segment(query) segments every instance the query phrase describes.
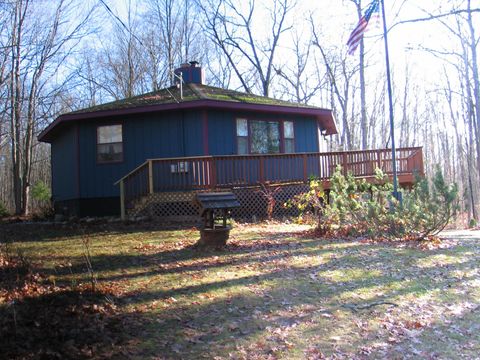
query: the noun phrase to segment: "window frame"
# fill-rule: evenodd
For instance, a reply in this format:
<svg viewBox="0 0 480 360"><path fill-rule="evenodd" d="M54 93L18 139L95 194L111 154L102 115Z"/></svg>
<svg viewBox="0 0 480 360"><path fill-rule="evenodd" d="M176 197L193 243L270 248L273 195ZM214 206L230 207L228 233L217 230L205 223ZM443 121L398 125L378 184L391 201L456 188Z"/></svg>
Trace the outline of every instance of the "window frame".
<svg viewBox="0 0 480 360"><path fill-rule="evenodd" d="M254 155L267 155L282 154L282 141L281 122L277 120L271 120L267 119L263 120L251 119L248 122L248 129L249 145L250 143L249 150L249 154ZM265 131L269 132L269 124L274 123L277 125L278 135L279 135L278 144L278 152L268 152L264 153L260 152L252 152L253 139L251 134L254 132L251 130L254 124L255 123L263 123L267 126ZM267 135L267 141L270 139Z"/></svg>
<svg viewBox="0 0 480 360"><path fill-rule="evenodd" d="M235 119L235 137L236 143L235 141L236 149L236 155L248 155L250 154L250 150L249 121L246 117L240 117ZM246 121L246 125L247 135L239 135L238 128L239 130L238 125L240 120L242 120ZM246 140L246 153L239 154L239 140L242 139Z"/></svg>
<svg viewBox="0 0 480 360"><path fill-rule="evenodd" d="M119 122L113 123L106 123L97 125L95 130L96 144L96 154L95 152L96 159L96 163L99 165L118 164L124 162L124 128L123 123ZM112 126L120 126L121 130L122 142L100 143L99 140L99 129L103 127L109 127ZM99 146L104 145L111 145L114 144L121 144L121 159L108 161L103 161L99 159Z"/></svg>
<svg viewBox="0 0 480 360"><path fill-rule="evenodd" d="M244 116L240 116L235 118L235 135L236 155L267 155L284 154L288 154L295 153L296 138L295 129L295 121L292 119L286 120L282 119L256 118L251 118ZM251 133L251 122L274 122L278 123L279 129L279 153L252 153L251 148L252 144ZM247 124L247 136L238 136L238 120L246 120ZM239 138L247 138L247 153L243 154L239 154ZM293 138L285 138L285 122L289 122L292 123ZM292 140L293 146L293 152L285 153L285 139Z"/></svg>
<svg viewBox="0 0 480 360"><path fill-rule="evenodd" d="M295 153L295 143L296 145L295 138L296 140L294 121L292 120L282 120L281 130L282 134L282 136L281 134L283 148L282 153L289 154ZM291 123L292 125L292 133L293 137L286 138L285 133L285 123ZM292 152L286 152L286 144L287 140L292 140L293 150Z"/></svg>

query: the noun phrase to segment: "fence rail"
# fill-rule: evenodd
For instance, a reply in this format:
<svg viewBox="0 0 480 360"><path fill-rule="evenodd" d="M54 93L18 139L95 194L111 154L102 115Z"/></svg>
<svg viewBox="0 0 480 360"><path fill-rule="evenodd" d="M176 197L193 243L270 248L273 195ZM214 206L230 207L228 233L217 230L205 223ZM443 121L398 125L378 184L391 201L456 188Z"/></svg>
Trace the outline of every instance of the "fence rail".
<svg viewBox="0 0 480 360"><path fill-rule="evenodd" d="M392 158L390 149L373 150L318 153L271 154L247 155L209 156L153 159L149 159L117 182L120 186L122 218L124 217L127 209L133 206L135 202L149 194L157 192L197 190L253 186L266 182L278 184L296 182L305 182L312 176L327 181L333 174L336 168L340 165L344 174L350 173L357 177L373 177L376 167L388 174L392 175ZM417 172L423 176L423 155L421 147L397 148L396 162L398 176L411 174Z"/></svg>

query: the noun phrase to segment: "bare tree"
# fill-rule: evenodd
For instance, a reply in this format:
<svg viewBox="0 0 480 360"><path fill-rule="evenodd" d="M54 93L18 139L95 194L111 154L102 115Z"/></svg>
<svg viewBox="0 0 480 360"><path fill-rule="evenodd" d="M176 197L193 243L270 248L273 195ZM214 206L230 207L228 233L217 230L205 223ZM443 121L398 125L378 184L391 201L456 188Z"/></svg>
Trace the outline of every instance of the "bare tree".
<svg viewBox="0 0 480 360"><path fill-rule="evenodd" d="M328 79L325 73L321 74L315 70L313 44L310 38L303 42L304 35L295 30L292 35L293 47L290 51L292 56L287 56L289 61L282 65L274 67L276 73L283 80L279 82L278 86L282 95L286 95L288 99L300 103L308 104L313 98L317 96L319 92L327 87Z"/></svg>
<svg viewBox="0 0 480 360"><path fill-rule="evenodd" d="M222 50L246 92L252 92L255 86L259 85L262 95L269 96L272 79L274 75L274 63L281 36L287 31L292 27L286 24L287 16L295 5L292 0L272 0L271 7L267 8L270 18L269 30L266 37L256 35L262 32L257 31L254 24L259 15L256 7L259 3L252 0L242 3L231 0L211 0L207 1L197 1L198 6L202 9L205 19L205 24L204 28L216 45Z"/></svg>
<svg viewBox="0 0 480 360"><path fill-rule="evenodd" d="M112 25L115 30L107 41L102 41L103 44L102 51L99 55L99 62L103 65L101 69L97 68L105 86L109 88L109 93L113 95L115 99L128 98L141 93L146 92L149 86L146 81L147 66L145 61L146 57L146 53L142 43L137 34L141 32L139 19L137 15L138 8L133 6L131 0L128 0L127 7L127 22L119 21L117 17L111 18Z"/></svg>
<svg viewBox="0 0 480 360"><path fill-rule="evenodd" d="M466 8L460 12L454 9L450 12L455 16L454 25L443 17L439 17L429 14L429 18L433 18L443 26L457 41L459 51L455 49L446 49L442 51L436 51L429 49L429 52L440 58L457 72L462 93L457 94L464 113L457 117L463 118L466 134L463 141L458 133L458 127L455 120L454 128L457 134L458 151L465 155L465 164L459 165L467 167L468 190L464 191L469 194L467 198L474 219L478 219L478 214L475 203L478 186L476 178L480 177L480 83L478 67L477 50L478 38L475 31L473 16L474 11L469 0ZM446 97L449 108L453 108L452 104L454 92L447 76L446 86L448 90ZM453 115L453 110L449 112Z"/></svg>
<svg viewBox="0 0 480 360"><path fill-rule="evenodd" d="M342 122L341 139L341 147L348 149L354 149L354 138L352 128L356 125L349 116L350 111L349 108L351 105L353 76L355 75L357 69L349 69L345 57L336 56L332 59L329 58L321 42L312 17L310 19L312 31L313 43L319 50L323 59L324 63L329 79L332 91L332 102L331 104L334 109L336 108L334 98L339 103Z"/></svg>
<svg viewBox="0 0 480 360"><path fill-rule="evenodd" d="M84 28L91 14L91 11L72 26L65 19L73 15L69 12L78 6L66 0L57 1L50 14L46 9L42 9L30 0L17 0L12 3L12 16L9 30L10 36L9 52L10 62L9 74L10 128L11 158L13 177L13 195L16 214L28 214L29 210L30 190L35 141L39 115L38 111L39 101L47 87L65 59L69 56L72 48L77 45L83 35Z"/></svg>
<svg viewBox="0 0 480 360"><path fill-rule="evenodd" d="M360 41L359 52L359 66L360 88L360 115L361 143L361 149L367 149L368 145L368 124L366 108L367 108L366 100L365 69L365 50L364 37L362 37ZM362 0L349 0L355 4L359 21L363 15L362 14Z"/></svg>
<svg viewBox="0 0 480 360"><path fill-rule="evenodd" d="M231 65L228 59L220 48L216 47L209 50L205 55L205 59L208 65L209 73L209 85L215 86L226 89L232 87L232 79L234 70Z"/></svg>
<svg viewBox="0 0 480 360"><path fill-rule="evenodd" d="M476 35L473 21L472 16L471 0L467 0L467 21L469 33L469 37L468 42L470 50L471 60L472 75L474 100L475 112L474 110L476 124L475 126L477 154L477 168L480 177L480 80L478 66L477 49L477 45L479 40Z"/></svg>
<svg viewBox="0 0 480 360"><path fill-rule="evenodd" d="M202 61L208 51L205 47L205 39L198 20L199 15L192 9L194 4L189 0L147 0L147 9L145 16L148 24L147 35L142 38L150 57L149 66L155 89L172 85L174 81L173 74L174 69L180 64L193 60Z"/></svg>
<svg viewBox="0 0 480 360"><path fill-rule="evenodd" d="M460 182L463 189L464 199L467 204L467 209L470 213L469 218L478 219L478 214L475 202L475 191L472 169L470 162L471 156L471 147L468 141L465 143L463 136L460 129L458 120L461 115L455 109L455 99L454 101L455 92L452 87L448 72L444 69L444 74L446 85L444 91L444 95L447 102L451 121L451 126L454 128L456 144L456 151L451 153L457 154L457 161L452 162L458 166L460 175L456 181ZM470 139L471 144L472 139Z"/></svg>

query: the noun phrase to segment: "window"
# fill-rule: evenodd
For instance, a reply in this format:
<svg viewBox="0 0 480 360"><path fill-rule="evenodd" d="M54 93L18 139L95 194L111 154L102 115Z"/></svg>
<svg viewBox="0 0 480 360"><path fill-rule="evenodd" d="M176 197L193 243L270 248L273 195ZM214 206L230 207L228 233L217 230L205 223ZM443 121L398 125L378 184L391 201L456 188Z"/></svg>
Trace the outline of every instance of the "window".
<svg viewBox="0 0 480 360"><path fill-rule="evenodd" d="M188 173L189 169L189 163L185 161L180 161L175 164L172 164L170 165L171 173Z"/></svg>
<svg viewBox="0 0 480 360"><path fill-rule="evenodd" d="M250 121L251 143L250 152L255 154L259 154L280 153L280 137L279 124L278 122L264 121Z"/></svg>
<svg viewBox="0 0 480 360"><path fill-rule="evenodd" d="M279 153L282 151L286 153L291 153L295 152L294 139L294 130L293 121L283 121L285 122L275 121L249 120L242 118L236 119L237 151L238 154L266 154Z"/></svg>
<svg viewBox="0 0 480 360"><path fill-rule="evenodd" d="M123 159L123 146L122 125L109 125L107 126L101 126L97 127L97 162L102 163L121 162Z"/></svg>
<svg viewBox="0 0 480 360"><path fill-rule="evenodd" d="M293 122L291 121L284 121L283 125L284 127L284 152L287 153L293 153L295 152L294 139L294 129Z"/></svg>
<svg viewBox="0 0 480 360"><path fill-rule="evenodd" d="M248 121L245 119L237 119L236 123L237 145L237 153L240 154L248 154Z"/></svg>

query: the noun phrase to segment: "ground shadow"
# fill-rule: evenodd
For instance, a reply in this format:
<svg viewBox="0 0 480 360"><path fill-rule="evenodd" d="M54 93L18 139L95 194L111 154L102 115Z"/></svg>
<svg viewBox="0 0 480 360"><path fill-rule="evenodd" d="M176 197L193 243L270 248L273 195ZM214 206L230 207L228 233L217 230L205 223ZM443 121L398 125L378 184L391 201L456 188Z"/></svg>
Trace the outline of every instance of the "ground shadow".
<svg viewBox="0 0 480 360"><path fill-rule="evenodd" d="M193 228L199 224L196 222L187 222L183 223L177 222L163 222L158 220L137 222L110 222L100 219L90 222L43 223L27 222L20 222L10 223L0 222L0 242L26 242L63 240L69 237L92 236L103 234L115 235L116 234L121 235L138 233L156 231L179 230L184 230Z"/></svg>

